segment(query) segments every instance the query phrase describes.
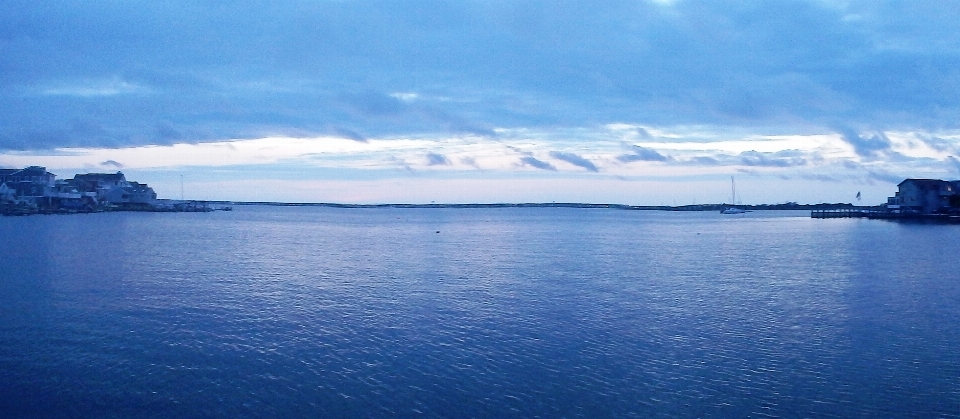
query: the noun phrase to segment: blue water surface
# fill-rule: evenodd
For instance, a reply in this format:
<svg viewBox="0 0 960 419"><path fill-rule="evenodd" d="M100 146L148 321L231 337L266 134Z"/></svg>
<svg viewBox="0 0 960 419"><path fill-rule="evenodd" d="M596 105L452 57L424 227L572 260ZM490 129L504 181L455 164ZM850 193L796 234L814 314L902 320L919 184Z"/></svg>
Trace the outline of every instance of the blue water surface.
<svg viewBox="0 0 960 419"><path fill-rule="evenodd" d="M756 212L743 215L561 208L410 209L395 208L357 209L240 206L230 213L114 213L0 218L0 415L7 417L479 417L960 417L960 227L852 219L812 220L806 212Z"/></svg>

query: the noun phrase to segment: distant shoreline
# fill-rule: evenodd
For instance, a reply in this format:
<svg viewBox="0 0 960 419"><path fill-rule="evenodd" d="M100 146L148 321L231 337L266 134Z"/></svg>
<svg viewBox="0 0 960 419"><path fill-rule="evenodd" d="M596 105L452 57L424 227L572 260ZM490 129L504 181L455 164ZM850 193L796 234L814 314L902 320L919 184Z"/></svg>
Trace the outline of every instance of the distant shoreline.
<svg viewBox="0 0 960 419"><path fill-rule="evenodd" d="M810 211L839 210L847 211L874 210L879 207L865 206L857 206L847 203L800 204L793 203L748 205L709 204L674 206L651 206L616 204L572 203L509 203L429 204L356 204L334 203L296 203L257 201L217 201L195 200L160 200L167 203L161 206L118 206L86 211L59 209L32 209L13 206L0 206L0 215L30 215L69 214L103 212L208 212L220 210L231 210L233 206L313 207L360 209L392 208L411 209L440 209L445 208L460 209L507 208L566 208L690 212L720 211L733 207L749 211L782 210Z"/></svg>
<svg viewBox="0 0 960 419"><path fill-rule="evenodd" d="M573 208L596 209L643 210L668 211L718 211L732 206L728 204L708 204L673 206L655 206L612 204L575 203L481 203L459 204L351 204L335 203L293 203L257 201L252 202L234 201L197 201L213 204L255 206L323 207L340 208L481 208ZM804 204L787 203L779 204L736 205L735 207L750 211L769 210L812 210L835 209L864 209L875 208L871 206L858 206L848 203L834 203Z"/></svg>

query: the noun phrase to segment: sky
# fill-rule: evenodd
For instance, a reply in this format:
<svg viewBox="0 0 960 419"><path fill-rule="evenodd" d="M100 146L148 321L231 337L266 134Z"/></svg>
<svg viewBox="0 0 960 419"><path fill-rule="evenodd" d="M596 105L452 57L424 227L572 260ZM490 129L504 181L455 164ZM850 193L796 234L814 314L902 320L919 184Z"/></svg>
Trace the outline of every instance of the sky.
<svg viewBox="0 0 960 419"><path fill-rule="evenodd" d="M716 203L848 202L882 204L903 178L960 178L960 2L781 0L758 1L614 0L585 1L475 0L96 1L4 0L0 10L0 167L44 166L63 179L78 173L123 171L129 179L152 185L162 198L256 201L363 203L579 202L660 205Z"/></svg>

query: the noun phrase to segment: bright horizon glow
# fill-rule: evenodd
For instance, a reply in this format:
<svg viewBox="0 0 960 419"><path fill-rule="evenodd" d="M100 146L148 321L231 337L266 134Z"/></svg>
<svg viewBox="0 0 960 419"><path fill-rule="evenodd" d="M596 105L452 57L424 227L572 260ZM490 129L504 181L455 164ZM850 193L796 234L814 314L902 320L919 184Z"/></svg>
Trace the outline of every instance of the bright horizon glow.
<svg viewBox="0 0 960 419"><path fill-rule="evenodd" d="M878 162L863 158L838 134L784 135L743 134L729 137L683 127L645 127L643 139L625 134L626 124L595 128L589 148L562 142L565 132L502 131L498 140L467 136L448 137L432 136L355 140L330 136L311 138L276 137L203 143L119 148L58 148L50 152L0 153L0 163L7 167L44 166L65 179L76 173L125 171L130 179L153 185L161 197L178 198L178 175L188 176L192 199L252 201L368 203L576 202L663 205L728 202L729 176L737 176L744 203L818 202L851 202L855 192L865 191L878 202L895 191L898 173L921 173L926 177L951 177L952 157L947 151L935 149L919 139L932 134L903 132L884 133L891 143L890 149L902 156L901 162ZM937 138L955 138L957 133L939 133Z"/></svg>

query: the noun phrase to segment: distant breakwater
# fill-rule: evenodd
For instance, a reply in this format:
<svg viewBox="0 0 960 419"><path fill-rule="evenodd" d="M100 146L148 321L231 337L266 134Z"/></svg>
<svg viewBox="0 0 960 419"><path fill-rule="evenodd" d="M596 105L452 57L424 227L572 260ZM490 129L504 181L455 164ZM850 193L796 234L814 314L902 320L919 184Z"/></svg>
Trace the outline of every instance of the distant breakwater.
<svg viewBox="0 0 960 419"><path fill-rule="evenodd" d="M0 215L7 216L48 215L83 214L107 212L209 212L223 210L232 211L232 207L226 205L222 202L200 201L179 201L175 202L161 201L161 203L150 205L146 204L128 205L118 205L98 207L74 208L39 207L33 206L5 204L0 205Z"/></svg>
<svg viewBox="0 0 960 419"><path fill-rule="evenodd" d="M708 204L673 206L661 205L657 206L595 203L479 203L439 204L435 203L425 204L398 203L378 204L312 203L298 203L255 201L206 201L194 200L159 205L111 207L87 211L26 208L9 205L0 206L0 215L72 214L100 212L207 212L232 209L232 206L269 206L314 207L369 209L378 208L437 209L445 208L468 209L497 208L569 208L661 211L719 211L731 206L727 204ZM875 208L842 203L800 204L787 203L780 204L737 205L737 207L749 211L778 210L816 211L833 210L869 210Z"/></svg>
<svg viewBox="0 0 960 419"><path fill-rule="evenodd" d="M268 202L210 201L210 204L280 206L311 207L354 208L462 208L466 209L475 208L571 208L669 211L719 211L731 206L727 204L700 204L676 206L668 206L664 205L654 206L616 204L578 203L501 203L423 204L353 204L331 203L296 203ZM869 209L875 207L857 206L847 203L832 203L806 204L786 203L780 204L739 205L735 207L750 211L769 210L820 210L843 209Z"/></svg>

